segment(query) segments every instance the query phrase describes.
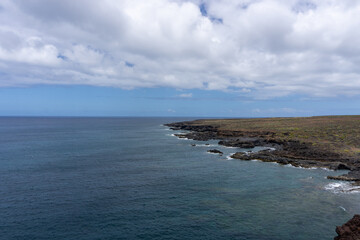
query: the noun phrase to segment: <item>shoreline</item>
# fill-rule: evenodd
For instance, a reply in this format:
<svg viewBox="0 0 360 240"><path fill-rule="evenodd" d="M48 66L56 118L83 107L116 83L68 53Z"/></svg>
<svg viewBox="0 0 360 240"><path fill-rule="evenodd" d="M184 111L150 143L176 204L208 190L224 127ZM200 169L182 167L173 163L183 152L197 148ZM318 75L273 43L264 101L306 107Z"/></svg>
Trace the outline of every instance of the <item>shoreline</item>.
<svg viewBox="0 0 360 240"><path fill-rule="evenodd" d="M345 154L340 151L336 151L337 148L333 146L332 142L325 144L321 142L321 138L317 141L308 141L300 138L294 139L286 137L294 133L292 131L280 132L272 131L271 126L264 129L256 130L250 127L246 128L232 127L234 129L223 129L221 124L226 125L222 122L231 121L236 121L236 119L231 120L204 120L200 120L163 124L173 130L184 130L188 132L173 135L181 139L190 139L199 141L218 140L218 144L227 147L249 149L249 151L239 151L231 155L230 158L248 161L254 161L271 162L283 165L288 165L308 169L319 168L333 170L349 170L348 173L338 176L329 175L326 179L337 180L347 182L357 189L360 187L360 168L359 153ZM334 240L351 240L360 238L360 215L354 215L353 218L341 226L336 226L336 231L337 235ZM269 149L252 152L254 147L266 147ZM355 145L349 146L358 150L359 142ZM357 132L348 135L358 137ZM330 135L327 131L325 127L324 135ZM271 119L268 121L276 121L279 119ZM301 120L316 119L303 118ZM219 151L215 148L213 152ZM304 126L305 131L308 126ZM293 119L285 119L290 121ZM252 120L255 122L260 120Z"/></svg>
<svg viewBox="0 0 360 240"><path fill-rule="evenodd" d="M219 140L218 144L227 147L250 149L248 152L239 151L233 154L230 158L248 161L256 159L265 162L274 162L283 165L291 165L295 167L308 168L323 168L331 170L349 170L348 173L338 176L334 176L328 175L328 179L353 182L354 185L360 186L360 163L356 160L343 155L315 147L314 144L293 140L286 140L277 138L273 132L267 131L221 130L217 126L201 124L201 121L196 120L194 121L179 122L163 124L173 130L184 130L189 132L178 134L172 134L180 139L188 139L200 141ZM272 148L273 150L268 149L255 152L250 151L255 147L263 147Z"/></svg>

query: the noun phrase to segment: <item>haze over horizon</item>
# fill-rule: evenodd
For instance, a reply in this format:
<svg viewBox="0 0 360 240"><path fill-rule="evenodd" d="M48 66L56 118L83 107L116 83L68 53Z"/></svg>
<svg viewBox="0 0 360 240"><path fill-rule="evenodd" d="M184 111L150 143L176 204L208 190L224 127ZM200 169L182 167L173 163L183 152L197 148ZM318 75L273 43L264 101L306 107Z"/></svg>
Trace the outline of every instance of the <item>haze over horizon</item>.
<svg viewBox="0 0 360 240"><path fill-rule="evenodd" d="M357 30L360 25L360 2L346 0L342 1L326 0L216 0L160 0L144 1L140 0L108 1L82 0L75 1L17 0L3 0L0 4L0 116L186 116L209 117L258 117L360 114L360 44L360 34Z"/></svg>

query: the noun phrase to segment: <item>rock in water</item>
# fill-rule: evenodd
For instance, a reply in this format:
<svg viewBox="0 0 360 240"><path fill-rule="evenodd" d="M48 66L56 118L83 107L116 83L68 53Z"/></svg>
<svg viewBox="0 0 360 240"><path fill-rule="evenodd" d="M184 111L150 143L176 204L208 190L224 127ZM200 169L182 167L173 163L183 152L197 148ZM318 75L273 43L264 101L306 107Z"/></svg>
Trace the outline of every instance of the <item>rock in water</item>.
<svg viewBox="0 0 360 240"><path fill-rule="evenodd" d="M214 153L222 155L224 153L216 149L210 149L212 150L208 150L207 152L212 153Z"/></svg>
<svg viewBox="0 0 360 240"><path fill-rule="evenodd" d="M333 239L336 240L360 240L360 215L354 215L354 217L342 226L337 226L336 229L338 236Z"/></svg>
<svg viewBox="0 0 360 240"><path fill-rule="evenodd" d="M360 181L360 170L358 169L350 171L346 174L345 174L338 176L329 176L326 178L330 179L346 181ZM338 168L335 170L340 169L342 168ZM342 164L343 165L345 166L346 165Z"/></svg>

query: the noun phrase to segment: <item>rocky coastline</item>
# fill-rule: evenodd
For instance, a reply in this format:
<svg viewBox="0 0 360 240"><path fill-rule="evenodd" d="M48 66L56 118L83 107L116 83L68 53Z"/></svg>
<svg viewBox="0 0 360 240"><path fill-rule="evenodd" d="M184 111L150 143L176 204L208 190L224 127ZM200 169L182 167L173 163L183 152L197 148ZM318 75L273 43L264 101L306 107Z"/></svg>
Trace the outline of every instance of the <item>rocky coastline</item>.
<svg viewBox="0 0 360 240"><path fill-rule="evenodd" d="M316 144L291 140L286 140L277 138L275 133L270 131L226 130L220 129L215 126L195 123L196 121L180 122L164 124L172 130L182 130L187 132L182 134L175 134L176 137L191 139L199 141L219 140L218 144L223 146L236 147L250 150L248 151L239 151L232 155L230 158L244 160L258 160L266 162L275 162L279 164L285 165L289 164L296 167L311 168L325 168L333 170L349 170L348 173L338 176L329 176L326 178L335 180L350 181L355 185L360 186L360 162L355 158L350 157L331 151L327 151L322 148L317 148ZM342 226L335 227L338 235L334 240L351 240L360 239L360 215L356 215ZM264 150L255 152L250 151L251 148L258 147L268 147ZM207 152L222 154L219 150L214 149Z"/></svg>
<svg viewBox="0 0 360 240"><path fill-rule="evenodd" d="M337 226L336 229L336 233L339 235L333 239L336 240L359 240L360 238L360 215L354 215L352 219L351 219L346 223L341 226Z"/></svg>
<svg viewBox="0 0 360 240"><path fill-rule="evenodd" d="M251 149L255 147L268 147L269 149L256 152L246 151L237 152L231 156L231 158L243 160L252 160L254 159L266 162L275 162L284 165L289 164L296 167L311 168L325 168L333 170L349 170L349 173L338 176L328 176L329 179L347 181L351 181L358 186L360 183L360 162L355 159L337 153L316 148L313 144L292 140L285 140L276 138L274 133L269 131L231 131L219 130L216 126L206 125L194 125L193 121L188 122L180 122L164 124L172 130L184 130L188 132L174 135L180 138L185 138L200 141L219 140L218 144L223 146L234 147L245 149Z"/></svg>

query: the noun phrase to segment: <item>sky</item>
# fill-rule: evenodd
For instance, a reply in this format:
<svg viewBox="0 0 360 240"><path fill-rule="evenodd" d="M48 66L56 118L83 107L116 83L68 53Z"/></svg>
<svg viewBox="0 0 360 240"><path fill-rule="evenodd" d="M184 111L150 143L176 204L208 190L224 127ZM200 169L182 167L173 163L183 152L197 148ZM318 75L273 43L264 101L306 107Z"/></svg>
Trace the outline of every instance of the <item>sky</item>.
<svg viewBox="0 0 360 240"><path fill-rule="evenodd" d="M187 116L210 117L270 117L360 114L360 2L351 0L181 0L76 0L1 0L0 5L0 116Z"/></svg>

